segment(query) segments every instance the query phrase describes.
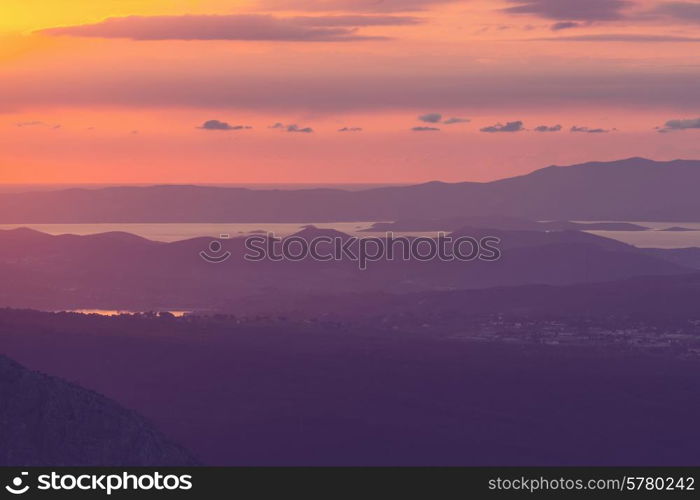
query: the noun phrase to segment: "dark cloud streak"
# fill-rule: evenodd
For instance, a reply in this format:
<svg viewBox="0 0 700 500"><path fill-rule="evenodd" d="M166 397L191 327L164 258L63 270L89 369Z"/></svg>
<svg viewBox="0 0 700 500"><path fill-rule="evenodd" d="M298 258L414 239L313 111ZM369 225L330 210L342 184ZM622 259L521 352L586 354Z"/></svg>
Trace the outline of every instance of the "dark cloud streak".
<svg viewBox="0 0 700 500"><path fill-rule="evenodd" d="M428 123L437 123L441 122L443 116L439 113L428 113L418 117L419 120Z"/></svg>
<svg viewBox="0 0 700 500"><path fill-rule="evenodd" d="M0 108L18 109L42 106L48 109L69 106L93 107L103 105L149 108L172 107L267 111L273 113L322 113L395 110L406 110L445 109L500 110L506 113L524 103L542 110L559 109L563 106L633 106L652 107L680 113L700 106L700 68L690 67L647 70L643 68L616 69L592 67L540 72L523 81L517 72L464 72L420 74L406 72L374 76L370 87L363 72L353 75L290 73L278 81L262 74L242 77L234 66L222 66L195 73L176 66L168 73L157 68L136 73L119 68L104 67L94 73L78 67L62 73L60 78L52 78L50 71L16 73L0 79Z"/></svg>
<svg viewBox="0 0 700 500"><path fill-rule="evenodd" d="M211 130L226 131L251 129L253 127L242 125L230 125L229 123L214 119L203 122L201 126L196 128L204 130Z"/></svg>
<svg viewBox="0 0 700 500"><path fill-rule="evenodd" d="M314 131L312 128L308 127L301 127L295 124L291 124L286 127L286 131L292 133L313 133Z"/></svg>
<svg viewBox="0 0 700 500"><path fill-rule="evenodd" d="M544 125L538 126L533 130L536 132L558 132L562 130L562 126L558 124L553 126L548 126Z"/></svg>
<svg viewBox="0 0 700 500"><path fill-rule="evenodd" d="M418 116L418 120L427 123L436 124L441 123L446 125L450 125L469 122L471 120L465 118L453 117L443 120L443 115L440 113L434 113L428 113Z"/></svg>
<svg viewBox="0 0 700 500"><path fill-rule="evenodd" d="M664 2L659 5L650 12L651 16L656 15L666 16L680 22L689 23L700 23L700 3L683 2L674 1L670 2Z"/></svg>
<svg viewBox="0 0 700 500"><path fill-rule="evenodd" d="M570 130L570 132L575 133L587 133L591 134L608 133L611 131L606 129L600 128L591 128L583 126L583 127L576 126L572 126Z"/></svg>
<svg viewBox="0 0 700 500"><path fill-rule="evenodd" d="M522 121L512 121L505 124L498 123L498 124L491 126L484 127L480 129L481 132L490 133L506 133L519 132L524 130Z"/></svg>
<svg viewBox="0 0 700 500"><path fill-rule="evenodd" d="M564 36L553 38L543 38L531 39L528 41L562 41L566 42L570 41L587 42L625 42L636 43L691 42L700 42L700 37L691 37L671 35L637 34L614 34L596 34L569 36Z"/></svg>
<svg viewBox="0 0 700 500"><path fill-rule="evenodd" d="M261 9L276 10L329 12L337 11L350 12L400 12L423 11L437 5L461 2L465 0L259 0L257 4Z"/></svg>
<svg viewBox="0 0 700 500"><path fill-rule="evenodd" d="M567 21L608 21L622 19L624 9L634 3L627 0L506 0L510 3L518 5L504 9L504 11L513 14L529 14L548 19Z"/></svg>
<svg viewBox="0 0 700 500"><path fill-rule="evenodd" d="M676 119L670 120L665 123L664 127L661 128L657 131L664 133L668 132L695 129L700 129L700 118L693 119Z"/></svg>
<svg viewBox="0 0 700 500"><path fill-rule="evenodd" d="M470 122L470 120L465 118L453 117L443 121L442 123L448 125L464 123L466 123Z"/></svg>
<svg viewBox="0 0 700 500"><path fill-rule="evenodd" d="M580 27L581 25L580 23L568 21L561 21L563 22L558 22L552 25L550 28L553 31L558 31Z"/></svg>
<svg viewBox="0 0 700 500"><path fill-rule="evenodd" d="M231 40L254 41L333 41L378 40L387 38L385 37L357 35L357 29L366 26L397 26L417 24L421 22L419 18L403 16L314 16L281 17L253 14L249 15L205 15L112 17L98 23L44 29L38 32L49 35L112 38L123 38L142 41L171 40Z"/></svg>

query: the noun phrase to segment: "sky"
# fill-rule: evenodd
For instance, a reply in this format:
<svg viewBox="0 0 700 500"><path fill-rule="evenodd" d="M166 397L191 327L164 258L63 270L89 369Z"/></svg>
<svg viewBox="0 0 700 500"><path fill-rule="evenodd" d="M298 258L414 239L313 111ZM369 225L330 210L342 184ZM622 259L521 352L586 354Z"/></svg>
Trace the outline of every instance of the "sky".
<svg viewBox="0 0 700 500"><path fill-rule="evenodd" d="M0 5L0 183L408 183L430 181L486 181L526 173L545 166L642 156L660 160L700 157L700 1L607 0L1 0Z"/></svg>

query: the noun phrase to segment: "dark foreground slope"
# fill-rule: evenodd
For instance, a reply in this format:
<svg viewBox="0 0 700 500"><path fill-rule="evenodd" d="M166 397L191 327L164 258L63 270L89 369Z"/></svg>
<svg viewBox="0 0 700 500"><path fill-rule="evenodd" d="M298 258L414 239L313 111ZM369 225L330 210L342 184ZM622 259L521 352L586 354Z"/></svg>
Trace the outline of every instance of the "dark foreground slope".
<svg viewBox="0 0 700 500"><path fill-rule="evenodd" d="M179 447L169 442L140 416L93 392L46 375L28 370L4 356L0 356L0 466L66 466L75 465L106 466L187 465L195 463L190 455Z"/></svg>
<svg viewBox="0 0 700 500"><path fill-rule="evenodd" d="M0 310L0 343L5 351L30 366L77 381L143 413L208 464L249 465L700 465L700 391L699 360L600 345L556 346L514 342L475 342L437 335L414 319L410 324L429 333L392 329L392 324L358 325L319 321L293 322L275 318L241 321L235 318L103 317ZM526 338L546 324L540 322L512 333L515 338ZM462 320L462 330L467 336L475 327Z"/></svg>

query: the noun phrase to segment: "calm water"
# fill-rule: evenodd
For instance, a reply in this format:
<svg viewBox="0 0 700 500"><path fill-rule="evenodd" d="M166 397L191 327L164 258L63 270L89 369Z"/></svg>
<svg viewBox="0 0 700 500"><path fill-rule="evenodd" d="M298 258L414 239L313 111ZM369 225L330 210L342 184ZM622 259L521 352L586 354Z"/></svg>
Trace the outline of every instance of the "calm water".
<svg viewBox="0 0 700 500"><path fill-rule="evenodd" d="M591 233L617 240L639 247L646 248L675 248L700 247L700 223L682 222L640 222L628 221L639 225L651 228L651 230L645 231L590 231ZM688 229L693 229L693 231L664 231L662 230L671 227L682 227Z"/></svg>
<svg viewBox="0 0 700 500"><path fill-rule="evenodd" d="M94 309L75 309L77 310L59 311L56 312L67 312L85 314L94 314L104 316L116 316L124 314L135 314L144 312L146 311L136 311L116 310ZM191 312L189 311L175 311L171 310L166 312L172 313L175 317L181 317Z"/></svg>
<svg viewBox="0 0 700 500"><path fill-rule="evenodd" d="M246 223L222 224L196 223L184 224L169 224L10 224L0 225L0 229L13 229L19 227L27 227L53 235L64 234L86 235L114 231L128 232L152 240L169 242L199 237L218 238L222 233L234 237L252 234L259 231L270 232L282 237L298 232L305 224L294 223L290 224ZM648 231L591 231L591 233L617 240L640 247L667 248L700 247L700 223L654 222L633 222L652 229ZM340 223L309 223L321 228L329 228L355 235L368 235L359 231L372 225L375 221L359 221ZM661 230L675 226L683 227L694 230L683 232L676 231L670 232ZM396 234L431 235L437 233L398 233Z"/></svg>
<svg viewBox="0 0 700 500"><path fill-rule="evenodd" d="M306 224L292 223L234 223L230 224L222 223L195 223L117 224L106 223L102 224L0 224L0 229L12 229L20 227L26 227L53 235L66 234L85 235L116 231L131 233L145 238L158 241L169 242L201 237L211 237L216 238L223 234L228 234L231 238L252 234L259 231L270 232L283 237L298 232ZM359 230L370 226L374 222L348 222L346 223L309 223L321 228L333 228L348 234L356 234Z"/></svg>

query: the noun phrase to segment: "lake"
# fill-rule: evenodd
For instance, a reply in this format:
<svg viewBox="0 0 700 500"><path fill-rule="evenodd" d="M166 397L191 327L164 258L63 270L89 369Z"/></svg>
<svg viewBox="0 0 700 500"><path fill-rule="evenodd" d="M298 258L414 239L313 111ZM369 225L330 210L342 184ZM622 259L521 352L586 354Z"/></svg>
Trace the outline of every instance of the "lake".
<svg viewBox="0 0 700 500"><path fill-rule="evenodd" d="M57 312L64 312L84 314L88 315L93 314L103 316L118 316L124 314L140 314L149 311L139 311L117 310L95 309L76 309L74 310L54 311ZM158 312L168 312L176 317L182 317L191 311L171 310L167 311L155 311Z"/></svg>
<svg viewBox="0 0 700 500"><path fill-rule="evenodd" d="M590 233L617 240L642 248L675 248L700 247L700 223L682 222L652 222L624 221L651 228L651 230L645 231L589 231ZM680 227L688 229L693 229L693 231L662 231L672 227Z"/></svg>
<svg viewBox="0 0 700 500"><path fill-rule="evenodd" d="M116 231L126 232L157 241L170 242L199 237L208 237L217 238L222 234L228 234L231 238L252 234L260 231L273 233L282 237L298 232L305 224L301 223L148 223L131 223L117 224L105 223L103 224L1 224L0 229L12 229L20 227L28 227L51 235L66 234L85 235ZM652 222L625 221L652 228L648 231L590 231L591 233L621 241L638 247L667 248L700 247L700 223ZM378 233L363 233L359 231L370 226L377 221L357 221L338 223L309 223L321 228L331 228L351 235L366 236ZM397 235L431 236L438 232L397 232ZM662 231L675 226L687 228L694 231Z"/></svg>
<svg viewBox="0 0 700 500"><path fill-rule="evenodd" d="M306 224L298 223L152 223L126 223L122 224L106 223L98 224L0 224L0 229L12 229L20 227L27 227L42 232L54 235L64 234L85 235L116 231L131 233L151 240L169 242L201 237L208 237L217 238L222 234L228 234L231 238L252 234L259 231L270 232L282 237L287 236L299 231ZM318 223L309 223L321 228L332 228L350 234L356 234L359 230L369 226L375 222Z"/></svg>

